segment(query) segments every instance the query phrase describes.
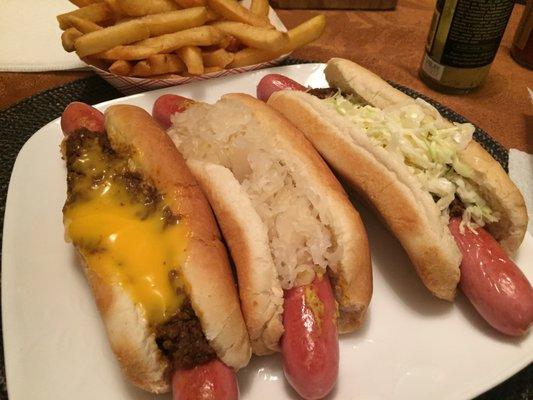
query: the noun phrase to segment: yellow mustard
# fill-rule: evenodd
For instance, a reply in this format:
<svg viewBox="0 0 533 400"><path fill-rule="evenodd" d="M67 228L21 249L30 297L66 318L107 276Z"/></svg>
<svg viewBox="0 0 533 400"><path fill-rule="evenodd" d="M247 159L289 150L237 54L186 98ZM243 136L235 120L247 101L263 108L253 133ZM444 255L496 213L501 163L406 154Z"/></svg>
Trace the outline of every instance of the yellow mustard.
<svg viewBox="0 0 533 400"><path fill-rule="evenodd" d="M319 298L317 293L312 285L306 285L304 295L305 303L312 313L315 319L319 332L321 331L322 325L322 320L324 312L324 305L320 298Z"/></svg>

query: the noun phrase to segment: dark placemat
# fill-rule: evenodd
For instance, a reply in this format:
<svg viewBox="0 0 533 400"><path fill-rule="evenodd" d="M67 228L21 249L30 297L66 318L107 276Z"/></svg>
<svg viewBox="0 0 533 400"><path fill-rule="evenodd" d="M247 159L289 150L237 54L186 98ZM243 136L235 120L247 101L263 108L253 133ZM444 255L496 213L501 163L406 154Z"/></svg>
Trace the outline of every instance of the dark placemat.
<svg viewBox="0 0 533 400"><path fill-rule="evenodd" d="M99 77L95 76L73 82L60 87L45 91L20 102L5 110L0 112L0 226L3 226L7 191L12 168L18 153L26 141L38 130L49 122L59 117L66 105L73 101L80 101L90 104L96 104L123 96L116 89ZM533 399L533 364L529 366L492 390L476 398L476 400L524 400ZM481 129L476 127L474 137L507 171L508 163L508 154L507 150ZM392 83L396 87L412 97L421 97L433 105L448 119L455 122L468 122L465 118L446 107L408 88ZM8 400L6 385L3 348L3 338L0 338L0 400ZM284 61L283 65L290 65L313 62L289 58ZM0 242L2 239L2 231L0 231Z"/></svg>

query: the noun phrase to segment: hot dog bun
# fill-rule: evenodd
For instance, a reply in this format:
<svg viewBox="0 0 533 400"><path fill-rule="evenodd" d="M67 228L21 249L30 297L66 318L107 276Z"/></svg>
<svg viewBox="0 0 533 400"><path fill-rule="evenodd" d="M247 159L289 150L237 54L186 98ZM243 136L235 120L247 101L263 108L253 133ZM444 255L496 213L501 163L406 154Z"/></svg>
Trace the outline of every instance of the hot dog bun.
<svg viewBox="0 0 533 400"><path fill-rule="evenodd" d="M354 190L374 209L401 243L426 287L437 297L448 300L453 300L460 277L459 267L461 255L431 196L412 175L405 164L391 157L386 150L372 143L369 137L335 111L326 107L318 98L307 93L292 91L281 91L273 94L267 103L283 114L293 123L300 128L322 155L347 183ZM524 237L527 218L523 198L498 163L473 140L457 157L474 170L472 181L492 208L501 214L499 222L487 226L508 252L516 250ZM371 105L381 108L411 103L413 99L392 87L378 76L350 61L341 59L333 59L328 62L325 74L332 87L339 88L345 93L355 95Z"/></svg>
<svg viewBox="0 0 533 400"><path fill-rule="evenodd" d="M282 334L283 290L274 260L274 251L268 235L268 227L258 208L257 199L252 199L245 186L250 184L248 178L258 170L250 171L254 163L261 164L261 159L254 158L258 153L267 155L267 165L275 165L273 174L281 173L290 178L298 193L290 196L304 196L316 213L315 217L332 238L340 256L335 270L329 269L340 313L339 330L344 333L354 330L362 321L372 294L372 280L367 237L360 219L337 180L303 135L278 113L260 101L243 94L227 94L216 105L197 104L173 117L174 127L169 132L208 197L236 264L242 305L254 353L265 354L279 350L279 340ZM262 186L272 185L269 174L261 174ZM212 141L213 145L204 152L203 139ZM291 197L290 203L298 197ZM279 187L274 193L280 193Z"/></svg>
<svg viewBox="0 0 533 400"><path fill-rule="evenodd" d="M284 331L281 319L283 311L283 292L278 279L275 266L271 256L267 232L261 219L255 210L250 199L230 170L217 164L192 159L187 162L189 167L196 177L204 191L217 217L220 227L231 250L232 257L238 268L238 275L241 303L254 353L259 355L268 354L277 349L279 340Z"/></svg>
<svg viewBox="0 0 533 400"><path fill-rule="evenodd" d="M488 230L500 243L503 248L510 254L514 254L522 242L527 228L527 213L522 195L498 162L478 143L472 140L468 146L459 153L460 160L473 169L474 175L471 179L477 186L492 208L499 212L501 216L498 223L489 225ZM331 87L336 87L347 93L357 94L368 103L377 107L382 108L413 102L414 99L400 91L372 72L348 60L338 58L334 58L329 61L325 71L325 75Z"/></svg>
<svg viewBox="0 0 533 400"><path fill-rule="evenodd" d="M111 147L118 153L128 155L135 163L138 172L149 180L159 192L164 194L165 202L174 215L180 215L180 223L187 227L187 242L181 271L188 290L187 294L193 310L200 321L202 330L209 344L224 363L236 369L243 367L248 363L251 353L249 341L224 246L209 206L198 185L172 142L147 112L137 107L125 105L116 105L108 108L105 113L105 126ZM112 284L101 278L93 269L86 265L85 270L105 326L113 350L125 375L137 386L154 393L166 392L170 389L171 365L156 344L154 329L149 323L140 309L120 284ZM139 237L139 245L143 243L143 238Z"/></svg>

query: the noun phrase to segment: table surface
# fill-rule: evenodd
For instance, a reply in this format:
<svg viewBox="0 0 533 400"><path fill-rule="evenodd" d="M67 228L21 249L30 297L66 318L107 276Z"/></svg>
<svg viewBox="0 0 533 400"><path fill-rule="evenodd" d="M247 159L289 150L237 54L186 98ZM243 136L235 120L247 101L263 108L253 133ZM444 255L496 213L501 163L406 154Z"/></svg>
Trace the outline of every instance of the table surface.
<svg viewBox="0 0 533 400"><path fill-rule="evenodd" d="M533 72L517 64L509 55L512 38L524 6L516 5L499 50L485 84L475 92L465 95L445 95L431 90L420 81L417 74L434 6L434 0L400 0L395 11L323 11L328 21L326 31L319 40L293 53L293 57L324 61L333 56L349 58L388 79L421 92L450 107L486 131L507 148L516 148L533 153L533 106L528 94L527 86L533 88ZM13 73L0 73L0 111L25 98L40 92L92 74L86 71L70 71L65 72ZM277 10L281 19L289 29L316 14L317 10Z"/></svg>
<svg viewBox="0 0 533 400"><path fill-rule="evenodd" d="M533 108L526 86L533 87L533 72L517 64L510 56L510 45L523 8L520 4L516 5L499 50L485 84L475 92L467 95L445 95L431 90L420 81L417 74L432 13L434 0L400 0L395 11L325 11L328 23L325 33L319 40L293 53L294 57L325 61L332 56L350 58L386 78L423 93L450 107L489 133L507 148L513 147L533 153L533 137L526 132L533 132ZM39 92L93 74L89 72L71 72L7 73L0 73L0 109L6 108L23 99ZM281 19L289 29L318 12L313 10L278 10Z"/></svg>

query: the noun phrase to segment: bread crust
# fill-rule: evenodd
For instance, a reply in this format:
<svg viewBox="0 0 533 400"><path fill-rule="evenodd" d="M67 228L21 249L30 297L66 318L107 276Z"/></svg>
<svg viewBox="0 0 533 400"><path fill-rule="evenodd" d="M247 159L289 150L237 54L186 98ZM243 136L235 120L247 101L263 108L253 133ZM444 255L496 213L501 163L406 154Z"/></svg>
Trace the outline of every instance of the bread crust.
<svg viewBox="0 0 533 400"><path fill-rule="evenodd" d="M163 355L156 344L155 337L141 311L131 300L127 293L119 285L110 285L90 269L84 263L84 271L92 290L96 303L105 326L108 338L113 351L125 376L127 376L133 384L147 391L154 393L167 393L170 389L170 381L171 365Z"/></svg>
<svg viewBox="0 0 533 400"><path fill-rule="evenodd" d="M517 250L521 244L527 231L528 219L527 211L522 194L500 165L479 143L472 141L464 150L459 153L459 160L468 165L473 170L473 176L469 181L475 185L493 210L499 213L500 217L499 222L487 225L489 231L507 253L512 256Z"/></svg>
<svg viewBox="0 0 533 400"><path fill-rule="evenodd" d="M340 313L339 324L340 333L355 330L363 319L372 294L372 276L368 243L365 230L358 214L349 201L341 186L309 142L287 119L260 101L244 94L227 94L219 102L232 105L235 109L246 110L254 124L254 135L274 151L283 163L320 197L320 205L330 217L328 222L334 238L344 249L337 271L330 271ZM266 227L253 207L247 194L229 170L221 166L189 159L188 164L196 175L212 205L237 267L239 278L239 286L243 307L255 352L262 355L277 349L283 329L281 322L281 301L283 296L274 263L271 259ZM272 310L273 304L276 308L275 314L261 314L259 310ZM272 284L273 276L277 282Z"/></svg>
<svg viewBox="0 0 533 400"><path fill-rule="evenodd" d="M173 213L181 216L189 231L186 260L182 266L182 275L189 289L188 295L207 339L221 361L237 370L248 363L251 353L248 336L242 315L226 252L210 208L197 183L173 143L146 111L138 107L126 105L115 105L108 108L105 113L106 131L112 147L119 152L125 151L132 156L141 173L150 178L157 190L165 196L165 200ZM168 360L161 353L155 341L155 335L141 311L118 285L110 285L86 267L85 271L107 331L109 341L125 375L136 385L148 391L156 393L167 392L170 388L170 368Z"/></svg>
<svg viewBox="0 0 533 400"><path fill-rule="evenodd" d="M237 266L237 271L242 308L251 342L254 354L264 355L279 351L279 340L284 331L282 320L283 308L283 291L277 275L276 268L269 249L268 235L265 226L253 206L250 199L240 184L229 169L219 165L197 160L188 160L187 164L199 182L214 211L231 253L234 262Z"/></svg>
<svg viewBox="0 0 533 400"><path fill-rule="evenodd" d="M272 95L268 103L281 112L303 131L327 161L362 198L373 207L402 244L426 287L436 296L448 300L453 299L460 276L459 267L461 256L457 247L446 226L436 218L438 210L435 204L416 182L410 182L407 168L388 159L386 153L369 142L338 114L324 107L319 100L306 93L284 91ZM478 188L491 207L501 215L500 222L488 226L489 231L498 239L503 248L511 254L517 249L523 239L527 225L527 214L521 194L498 163L478 144L473 141L459 153L459 159L472 168L475 174L470 181ZM413 99L394 88L377 75L348 60L334 58L329 61L325 71L328 82L346 93L354 94L369 104L382 108L410 103ZM358 138L357 143L352 140L354 136Z"/></svg>
<svg viewBox="0 0 533 400"><path fill-rule="evenodd" d="M391 86L379 76L357 64L351 61L340 58L332 58L328 62L324 72L331 87L339 88L345 93L349 93L358 96L367 103L379 108L385 108L393 105L397 105L409 103L413 101L411 97Z"/></svg>

